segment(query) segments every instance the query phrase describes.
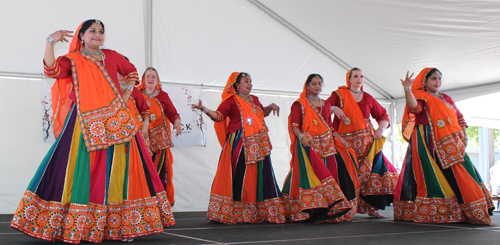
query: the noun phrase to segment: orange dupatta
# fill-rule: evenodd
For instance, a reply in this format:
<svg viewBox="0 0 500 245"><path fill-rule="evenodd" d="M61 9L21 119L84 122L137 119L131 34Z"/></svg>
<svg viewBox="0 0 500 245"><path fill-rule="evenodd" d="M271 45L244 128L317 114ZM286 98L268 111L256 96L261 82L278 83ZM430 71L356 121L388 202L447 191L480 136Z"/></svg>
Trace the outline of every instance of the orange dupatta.
<svg viewBox="0 0 500 245"><path fill-rule="evenodd" d="M368 148L373 143L373 137L371 137L371 128L368 128L369 124L362 114L361 110L352 95L349 89L350 88L349 77L352 71L352 69L346 73L346 82L347 86L342 86L335 92L339 95L340 107L343 111L347 119L342 120L339 125L338 132L346 141L350 143L357 157L361 157L365 155Z"/></svg>
<svg viewBox="0 0 500 245"><path fill-rule="evenodd" d="M243 141L245 157L245 164L253 164L264 159L268 155L269 155L272 148L269 137L267 133L267 127L264 120L264 112L257 106L254 107L249 103L237 95L233 85L236 81L237 76L241 73L238 72L233 72L229 77L222 95L222 101L221 103L228 99L233 98L237 105L240 112L240 117L242 125L243 135ZM229 122L229 118L225 118L227 119L220 122L215 122L214 126L221 146L224 146L225 140L227 136L227 126ZM256 112L252 109L255 108Z"/></svg>
<svg viewBox="0 0 500 245"><path fill-rule="evenodd" d="M307 135L310 139L311 148L317 153L319 157L324 158L337 153L335 146L331 128L329 127L324 118L320 114L317 109L307 98L308 94L307 89L307 81L306 81L302 92L299 98L296 102L300 103L302 111L302 132ZM288 118L288 124L289 134L291 141L291 149L292 156L297 142L297 137L293 134L291 124L291 113Z"/></svg>
<svg viewBox="0 0 500 245"><path fill-rule="evenodd" d="M150 108L150 118L149 131L150 151L153 153L173 146L171 137L171 133L170 120L166 116L161 105L161 103L158 99L149 97L143 93L142 93L148 104ZM141 92L145 90L145 73L144 73L141 80L141 84L137 87ZM157 83L154 89L161 90L160 79L157 73Z"/></svg>
<svg viewBox="0 0 500 245"><path fill-rule="evenodd" d="M425 111L431 130L432 137L438 157L443 168L448 168L458 163L462 163L464 161L465 151L465 145L462 140L462 129L459 124L456 112L454 108L446 102L430 94L425 91L425 78L428 72L434 68L424 68L415 79L412 85L412 91L416 100L421 100L425 101L425 105L423 109ZM415 125L415 115L409 112L408 107L405 105L405 112L403 116L402 130L405 140L409 141L411 134Z"/></svg>
<svg viewBox="0 0 500 245"><path fill-rule="evenodd" d="M99 61L88 55L81 53L82 47L78 37L72 40L70 47L70 52L64 56L70 60L72 65L72 76L64 79L58 79L52 88L52 93L53 100L58 102L53 108L55 112L53 118L55 133L58 137L62 129L61 123L66 117L71 107L68 96L71 90L75 90L77 111L82 130L83 137L88 151L93 151L101 149L105 149L111 145L130 141L134 137L137 132L137 125L127 108L126 104L123 100L119 88L117 88L104 67ZM75 33L78 33L82 25L80 25Z"/></svg>

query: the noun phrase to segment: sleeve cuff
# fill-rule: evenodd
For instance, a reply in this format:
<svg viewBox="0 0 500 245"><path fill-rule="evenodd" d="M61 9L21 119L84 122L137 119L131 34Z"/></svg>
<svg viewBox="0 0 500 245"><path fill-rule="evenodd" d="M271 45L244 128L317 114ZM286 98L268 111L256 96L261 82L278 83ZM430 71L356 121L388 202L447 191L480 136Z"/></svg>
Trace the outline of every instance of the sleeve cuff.
<svg viewBox="0 0 500 245"><path fill-rule="evenodd" d="M42 62L44 63L44 75L51 78L55 78L59 75L60 71L60 67L57 61L57 59L51 67L47 67L45 63L46 62Z"/></svg>
<svg viewBox="0 0 500 245"><path fill-rule="evenodd" d="M133 72L132 72L126 76L124 78L127 83L130 81L135 81L136 86L137 85L139 81L139 76L137 72L135 71Z"/></svg>
<svg viewBox="0 0 500 245"><path fill-rule="evenodd" d="M415 108L408 108L408 111L413 114L417 114L421 112L422 112L422 106L421 108L420 104Z"/></svg>
<svg viewBox="0 0 500 245"><path fill-rule="evenodd" d="M216 118L215 122L219 122L223 121L223 117L221 113L219 111L215 111L217 115L217 120Z"/></svg>

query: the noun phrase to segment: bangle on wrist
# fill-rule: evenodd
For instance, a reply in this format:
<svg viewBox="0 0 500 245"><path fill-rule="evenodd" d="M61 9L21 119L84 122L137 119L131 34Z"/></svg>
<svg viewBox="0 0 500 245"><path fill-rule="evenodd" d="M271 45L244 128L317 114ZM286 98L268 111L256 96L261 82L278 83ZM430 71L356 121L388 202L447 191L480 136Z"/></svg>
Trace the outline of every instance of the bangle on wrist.
<svg viewBox="0 0 500 245"><path fill-rule="evenodd" d="M203 113L207 114L209 111L210 110L206 107L204 107L202 111L203 111Z"/></svg>
<svg viewBox="0 0 500 245"><path fill-rule="evenodd" d="M299 140L300 140L306 135L302 133L298 136Z"/></svg>
<svg viewBox="0 0 500 245"><path fill-rule="evenodd" d="M50 34L46 39L47 43L48 43L53 47L56 43L56 42Z"/></svg>
<svg viewBox="0 0 500 245"><path fill-rule="evenodd" d="M134 86L132 85L126 84L124 90L125 92L125 90L129 90L131 93L133 90Z"/></svg>
<svg viewBox="0 0 500 245"><path fill-rule="evenodd" d="M339 107L335 106L330 107L332 108L332 112L336 112L334 111Z"/></svg>
<svg viewBox="0 0 500 245"><path fill-rule="evenodd" d="M404 86L404 91L410 91L411 93L411 86Z"/></svg>
<svg viewBox="0 0 500 245"><path fill-rule="evenodd" d="M181 123L181 119L177 118L174 122L174 124L178 122Z"/></svg>
<svg viewBox="0 0 500 245"><path fill-rule="evenodd" d="M150 121L143 121L143 125L145 125L149 126Z"/></svg>

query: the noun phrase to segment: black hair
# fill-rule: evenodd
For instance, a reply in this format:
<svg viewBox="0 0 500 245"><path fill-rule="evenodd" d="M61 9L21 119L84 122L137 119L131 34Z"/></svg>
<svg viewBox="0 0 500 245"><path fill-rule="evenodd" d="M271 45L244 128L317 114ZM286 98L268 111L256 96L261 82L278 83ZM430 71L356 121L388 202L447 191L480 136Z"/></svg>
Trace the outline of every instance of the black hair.
<svg viewBox="0 0 500 245"><path fill-rule="evenodd" d="M126 60L130 62L129 58L127 56L123 55L122 55Z"/></svg>
<svg viewBox="0 0 500 245"><path fill-rule="evenodd" d="M354 71L362 71L360 68L356 67L355 67L351 69L349 75L349 80L351 78L353 70Z"/></svg>
<svg viewBox="0 0 500 245"><path fill-rule="evenodd" d="M313 78L318 77L322 80L320 81L323 81L323 79L321 75L317 74L310 74L307 79L306 82L306 86L310 84L311 83Z"/></svg>
<svg viewBox="0 0 500 245"><path fill-rule="evenodd" d="M239 84L240 83L242 78L246 76L249 76L249 74L244 72L241 72L237 77L235 83L233 84L233 88L234 88L236 92L237 90L236 84Z"/></svg>
<svg viewBox="0 0 500 245"><path fill-rule="evenodd" d="M431 76L436 72L439 72L440 76L441 75L443 74L436 68L432 68L432 69L428 71L425 77L425 81L427 81L430 77Z"/></svg>
<svg viewBox="0 0 500 245"><path fill-rule="evenodd" d="M87 29L91 27L93 23L96 23L101 25L104 33L105 31L104 23L99 20L94 19L90 19L86 21L82 24L82 25L79 31L78 36L81 42L81 36Z"/></svg>

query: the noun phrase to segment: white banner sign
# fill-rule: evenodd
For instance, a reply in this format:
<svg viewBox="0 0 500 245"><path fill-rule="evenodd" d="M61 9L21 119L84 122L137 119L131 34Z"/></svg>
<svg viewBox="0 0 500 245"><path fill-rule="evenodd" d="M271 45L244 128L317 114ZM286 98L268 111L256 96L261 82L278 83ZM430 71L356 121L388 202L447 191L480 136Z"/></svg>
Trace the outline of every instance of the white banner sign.
<svg viewBox="0 0 500 245"><path fill-rule="evenodd" d="M198 103L201 93L201 88L185 87L179 87L163 84L163 90L168 93L182 120L182 134L179 136L175 136L176 132L172 124L172 139L175 146L204 145L206 144L206 135L207 125L203 114L198 110L192 110L190 104ZM42 128L44 142L53 143L55 142L51 120L52 120L52 114L51 88L55 81L55 79L47 78L45 77L42 81L41 92Z"/></svg>
<svg viewBox="0 0 500 245"><path fill-rule="evenodd" d="M197 104L199 100L202 91L201 88L187 87L179 87L171 85L162 84L162 89L167 92L181 118L182 124L182 134L179 136L175 136L176 132L172 124L172 138L174 146L205 145L206 143L206 137L207 125L203 113L198 110L191 109L191 104Z"/></svg>

